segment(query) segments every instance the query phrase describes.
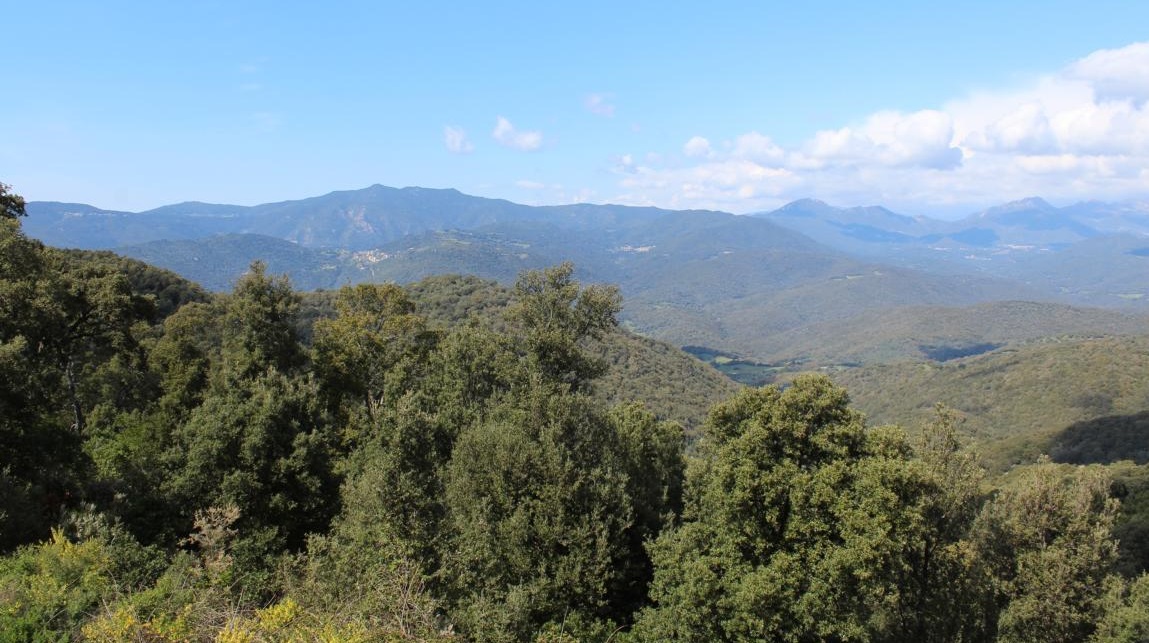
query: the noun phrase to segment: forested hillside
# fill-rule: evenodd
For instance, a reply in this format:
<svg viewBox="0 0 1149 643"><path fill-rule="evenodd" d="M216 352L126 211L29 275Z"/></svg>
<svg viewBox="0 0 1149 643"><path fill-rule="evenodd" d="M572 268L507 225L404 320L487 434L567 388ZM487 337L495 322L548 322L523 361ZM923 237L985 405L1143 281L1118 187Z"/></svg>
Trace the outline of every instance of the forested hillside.
<svg viewBox="0 0 1149 643"><path fill-rule="evenodd" d="M617 284L628 302L620 317L628 329L680 346L697 346L769 363L797 360L813 365L826 363L825 342L841 348L842 329L870 329L878 316L916 318L924 308L950 308L1017 300L1067 303L1087 296L1088 303L1137 309L1145 272L1134 253L1109 262L1109 253L1042 252L1044 265L1022 270L1008 247L983 248L986 262L956 257L957 262L985 267L958 269L952 261L908 261L901 243L874 242L890 252L858 256L816 241L786 226L803 221L819 221L837 210L824 204L808 217L764 218L701 210L678 211L593 204L535 207L466 195L455 191L374 186L300 200L246 207L185 202L140 213L110 212L79 204L29 203L28 233L50 244L113 250L186 276L215 292L229 291L253 260L264 261L272 273L288 273L296 287L306 290L385 280L404 284L441 274L474 274L510 286L519 272L573 260L582 280ZM877 207L834 214L832 229L852 230L854 225L930 227L926 221L897 215ZM917 351L894 337L890 346L865 346L840 352L851 362ZM1057 331L1040 313L1032 313L1006 337L1006 341L1023 340L1029 329ZM963 341L960 327L935 325L935 342L946 346ZM917 246L923 257L949 256L924 239ZM1108 326L1115 314L1097 310L1092 315ZM1025 243L1022 236L1012 235L1010 247ZM785 210L798 215L801 202Z"/></svg>
<svg viewBox="0 0 1149 643"><path fill-rule="evenodd" d="M1118 437L1111 427L1137 418L1146 411L1149 400L1149 335L1122 337L1074 338L1044 342L941 363L902 363L836 372L833 379L850 390L856 402L874 421L914 425L932 416L934 404L944 403L963 415L966 435L977 440L991 467L1003 470L1016 463L1030 462L1042 452L1057 457L1063 452L1064 433L1072 429L1079 437L1086 425L1094 427L1092 447L1106 453L1087 461L1106 463L1126 459L1148 462L1149 443L1145 434L1128 431L1119 444L1102 445Z"/></svg>
<svg viewBox="0 0 1149 643"><path fill-rule="evenodd" d="M621 299L616 287L578 284L570 264L523 272L508 291L466 276L435 278L411 286L364 284L306 296L256 262L228 294L210 296L173 275L110 255L58 251L29 239L20 230L23 202L0 188L0 444L0 640L185 641L819 641L1126 641L1149 628L1149 582L1123 554L1114 532L1123 493L1104 468L1039 462L993 479L962 446L954 414L942 409L914 431L868 426L844 390L822 375L800 375L785 388L727 389L675 350L617 331ZM690 447L684 425L705 416Z"/></svg>

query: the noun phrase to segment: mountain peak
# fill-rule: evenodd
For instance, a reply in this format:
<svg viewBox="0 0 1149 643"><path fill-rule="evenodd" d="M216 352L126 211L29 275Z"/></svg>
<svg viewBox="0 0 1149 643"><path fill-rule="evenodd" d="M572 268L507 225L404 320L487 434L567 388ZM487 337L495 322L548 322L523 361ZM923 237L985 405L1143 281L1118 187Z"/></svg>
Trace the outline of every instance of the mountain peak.
<svg viewBox="0 0 1149 643"><path fill-rule="evenodd" d="M791 217L813 217L824 216L830 214L837 213L839 209L820 200L812 198L805 198L793 201L768 214L773 215Z"/></svg>
<svg viewBox="0 0 1149 643"><path fill-rule="evenodd" d="M414 194L423 193L438 193L452 195L461 195L463 194L454 188L429 188L418 186L408 186L401 189L401 191Z"/></svg>
<svg viewBox="0 0 1149 643"><path fill-rule="evenodd" d="M823 208L833 207L821 200L813 198L803 198L791 202L779 208L779 211L816 207Z"/></svg>
<svg viewBox="0 0 1149 643"><path fill-rule="evenodd" d="M989 208L978 214L982 218L992 217L997 215L1036 211L1043 212L1052 212L1058 209L1040 197L1033 196L1009 202L1002 205Z"/></svg>
<svg viewBox="0 0 1149 643"><path fill-rule="evenodd" d="M158 216L162 215L171 216L231 216L250 209L249 207L224 204L211 203L199 201L185 201L179 203L161 206L141 213L153 216Z"/></svg>

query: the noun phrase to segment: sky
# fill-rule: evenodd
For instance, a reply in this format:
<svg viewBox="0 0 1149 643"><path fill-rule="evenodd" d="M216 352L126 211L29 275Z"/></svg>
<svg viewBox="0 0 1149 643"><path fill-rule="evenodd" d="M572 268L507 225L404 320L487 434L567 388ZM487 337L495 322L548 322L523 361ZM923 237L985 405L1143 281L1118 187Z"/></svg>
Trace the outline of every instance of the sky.
<svg viewBox="0 0 1149 643"><path fill-rule="evenodd" d="M0 0L4 98L0 102L0 180L28 199L85 203L108 209L136 211L190 200L247 205L302 198L375 184L443 188L530 204L607 203L747 212L769 210L799 198L816 198L839 206L882 204L904 213L947 217L1034 195L1062 205L1082 200L1149 200L1149 2L1131 1L960 2L600 2L305 2L248 0L165 2L19 2Z"/></svg>

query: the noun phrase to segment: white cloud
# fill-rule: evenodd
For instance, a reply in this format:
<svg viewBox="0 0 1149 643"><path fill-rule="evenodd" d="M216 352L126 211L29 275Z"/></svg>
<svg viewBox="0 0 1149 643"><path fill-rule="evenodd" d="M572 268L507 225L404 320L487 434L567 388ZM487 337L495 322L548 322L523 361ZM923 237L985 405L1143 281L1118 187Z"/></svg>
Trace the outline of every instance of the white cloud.
<svg viewBox="0 0 1149 643"><path fill-rule="evenodd" d="M713 154L710 143L707 139L700 136L694 136L686 142L683 148L683 153L689 157L709 157Z"/></svg>
<svg viewBox="0 0 1149 643"><path fill-rule="evenodd" d="M1122 48L1096 51L1070 66L1066 73L1068 77L1082 80L1091 85L1098 99L1103 100L1132 100L1142 104L1149 96L1149 42L1133 44Z"/></svg>
<svg viewBox="0 0 1149 643"><path fill-rule="evenodd" d="M637 166L619 183L626 192L620 200L637 205L658 205L677 208L706 207L742 211L741 205L758 198L776 198L797 186L801 179L789 169L767 167L746 159L727 159L693 166L671 169L659 169L646 166ZM669 198L664 196L670 190Z"/></svg>
<svg viewBox="0 0 1149 643"><path fill-rule="evenodd" d="M538 131L520 131L515 128L508 119L498 116L496 126L492 132L492 137L503 146L522 151L535 151L541 147L543 139L542 133Z"/></svg>
<svg viewBox="0 0 1149 643"><path fill-rule="evenodd" d="M715 144L698 135L682 146L683 156L645 154L644 164L620 163L621 200L637 204L657 204L675 207L716 207L742 212L771 208L798 197L812 196L843 204L880 203L912 211L937 206L975 208L1035 194L1056 200L1149 198L1149 43L1137 43L1121 48L1095 52L1069 65L1008 90L974 92L935 107L911 112L879 111L856 122L823 129L794 144L782 145L757 130Z"/></svg>
<svg viewBox="0 0 1149 643"><path fill-rule="evenodd" d="M1144 155L1149 154L1149 112L1143 107L1137 107L1128 101L1083 105L1055 116L1052 120L1052 125L1065 151L1075 153L1109 155L1129 154Z"/></svg>
<svg viewBox="0 0 1149 643"><path fill-rule="evenodd" d="M777 145L768 137L754 131L740 136L735 140L732 153L733 157L752 160L774 162L782 159L785 155L785 151Z"/></svg>
<svg viewBox="0 0 1149 643"><path fill-rule="evenodd" d="M451 126L444 126L444 143L448 151L457 154L466 154L472 152L474 148L468 139L465 130L459 127Z"/></svg>
<svg viewBox="0 0 1149 643"><path fill-rule="evenodd" d="M525 180L519 180L515 182L516 186L522 189L533 190L540 190L546 187L544 183L523 179Z"/></svg>
<svg viewBox="0 0 1149 643"><path fill-rule="evenodd" d="M988 124L978 131L971 133L965 142L970 146L988 151L1009 152L1019 152L1029 154L1044 154L1055 150L1057 145L1056 138L1041 103L1028 102L1020 105L1015 110Z"/></svg>
<svg viewBox="0 0 1149 643"><path fill-rule="evenodd" d="M818 164L849 165L915 166L937 169L950 169L960 164L962 159L962 151L953 146L953 124L949 114L934 110L924 110L908 114L888 110L874 114L859 128L846 127L836 130L818 131L812 140L808 142L803 151L806 158Z"/></svg>
<svg viewBox="0 0 1149 643"><path fill-rule="evenodd" d="M1074 155L1068 154L1058 155L1024 155L1016 157L1015 161L1022 170L1031 174L1064 175L1071 174L1081 170L1083 164L1082 159Z"/></svg>
<svg viewBox="0 0 1149 643"><path fill-rule="evenodd" d="M615 167L616 173L633 174L638 171L638 166L631 154L624 154L618 158Z"/></svg>
<svg viewBox="0 0 1149 643"><path fill-rule="evenodd" d="M564 192L559 196L564 202L569 204L588 203L594 202L597 196L597 192L593 189L589 188L583 188L573 192Z"/></svg>
<svg viewBox="0 0 1149 643"><path fill-rule="evenodd" d="M1029 87L1012 92L1003 92L989 98L982 96L956 102L950 107L963 122L962 129L969 132L963 144L975 149L987 142L989 150L1004 153L1011 152L1108 156L1132 155L1149 156L1149 115L1144 100L1149 97L1149 43L1136 43L1123 48L1094 52L1057 73L1044 77Z"/></svg>
<svg viewBox="0 0 1149 643"><path fill-rule="evenodd" d="M609 102L611 96L604 94L599 94L589 94L584 100L584 106L587 110L596 115L606 117L613 117L615 112L615 106Z"/></svg>

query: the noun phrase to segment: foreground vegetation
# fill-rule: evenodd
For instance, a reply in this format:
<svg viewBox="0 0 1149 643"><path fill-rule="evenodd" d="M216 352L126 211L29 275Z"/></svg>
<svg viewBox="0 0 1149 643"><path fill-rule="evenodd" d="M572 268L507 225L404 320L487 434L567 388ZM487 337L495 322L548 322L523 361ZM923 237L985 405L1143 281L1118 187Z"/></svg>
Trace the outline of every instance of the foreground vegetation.
<svg viewBox="0 0 1149 643"><path fill-rule="evenodd" d="M393 285L350 286L327 298L334 312L301 319L301 295L257 263L227 296L211 297L169 274L105 256L46 249L19 231L20 201L7 199L0 222L0 411L0 549L0 640L188 641L324 640L609 641L1134 641L1149 628L1149 579L1119 574L1120 549L1114 534L1120 496L1103 468L1042 462L991 480L957 440L956 416L942 408L915 440L896 427L868 427L843 390L822 376L800 376L786 388L741 389L710 409L688 456L685 428L643 405L601 392L617 350L592 342L612 332L621 303L615 288L578 285L569 265L523 273L498 315L453 313L454 323L437 326L419 309L468 311L460 288L431 282L410 291Z"/></svg>

